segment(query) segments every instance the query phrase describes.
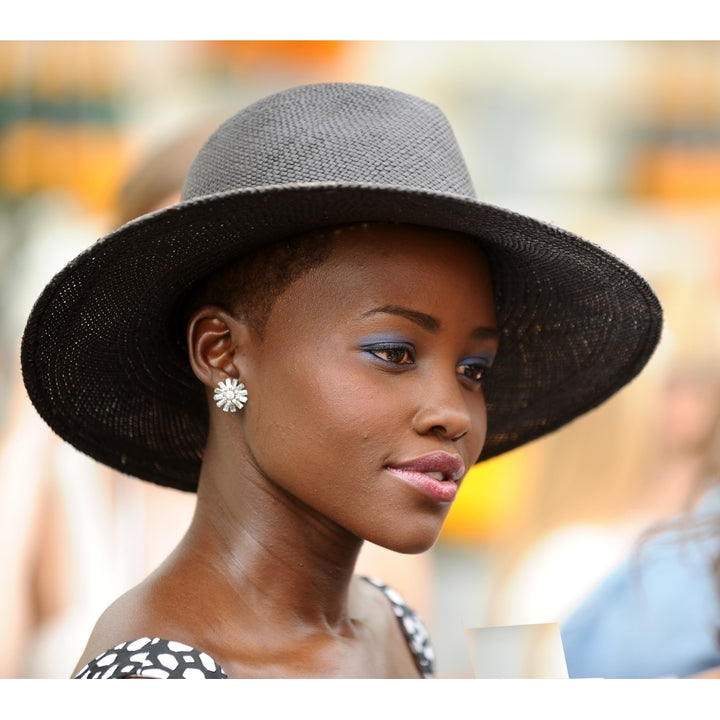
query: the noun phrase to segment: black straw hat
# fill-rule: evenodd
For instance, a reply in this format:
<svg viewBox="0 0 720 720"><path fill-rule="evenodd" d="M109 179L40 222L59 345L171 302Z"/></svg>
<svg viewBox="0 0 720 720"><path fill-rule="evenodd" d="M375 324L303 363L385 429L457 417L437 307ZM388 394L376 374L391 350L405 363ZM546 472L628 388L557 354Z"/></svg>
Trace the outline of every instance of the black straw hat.
<svg viewBox="0 0 720 720"><path fill-rule="evenodd" d="M486 386L489 428L483 460L546 434L601 403L638 374L658 343L662 321L661 307L647 283L620 260L580 237L547 224L477 200L461 153L443 112L423 99L385 88L355 84L323 84L296 88L265 98L230 118L210 137L193 162L180 204L136 219L98 241L55 276L39 298L29 317L21 349L24 382L36 409L53 430L84 453L129 475L185 490L195 491L207 432L206 400L172 329L177 306L198 281L254 247L324 227L361 222L407 223L461 232L475 237L491 262L501 341L494 371Z"/></svg>

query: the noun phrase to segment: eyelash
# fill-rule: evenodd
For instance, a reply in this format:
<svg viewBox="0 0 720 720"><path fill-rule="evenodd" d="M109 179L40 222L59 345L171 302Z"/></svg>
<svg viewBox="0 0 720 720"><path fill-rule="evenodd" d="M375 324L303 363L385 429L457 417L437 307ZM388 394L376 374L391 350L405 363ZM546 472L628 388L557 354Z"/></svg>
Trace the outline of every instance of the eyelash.
<svg viewBox="0 0 720 720"><path fill-rule="evenodd" d="M405 366L413 366L417 360L414 346L403 344L381 344L364 347L365 351L383 363L391 367L401 368ZM491 368L489 362L463 361L457 365L459 376L473 385L479 387L481 386Z"/></svg>
<svg viewBox="0 0 720 720"><path fill-rule="evenodd" d="M385 343L366 347L364 350L374 357L389 365L414 365L415 361L415 350L411 345L392 343ZM400 354L404 357L409 357L409 361L403 362L400 360L394 360L389 357L381 357L382 354Z"/></svg>

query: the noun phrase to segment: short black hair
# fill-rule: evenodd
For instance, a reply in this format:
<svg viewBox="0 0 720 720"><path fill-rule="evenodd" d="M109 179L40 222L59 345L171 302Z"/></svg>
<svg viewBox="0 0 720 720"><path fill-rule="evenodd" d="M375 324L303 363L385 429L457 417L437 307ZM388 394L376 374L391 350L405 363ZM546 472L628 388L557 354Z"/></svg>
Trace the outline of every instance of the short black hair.
<svg viewBox="0 0 720 720"><path fill-rule="evenodd" d="M278 297L295 281L312 269L320 265L329 257L335 242L335 227L283 240L268 246L264 246L242 256L234 263L209 276L192 291L183 306L182 318L184 331L193 312L205 305L216 305L248 322L257 333L262 337L270 313Z"/></svg>

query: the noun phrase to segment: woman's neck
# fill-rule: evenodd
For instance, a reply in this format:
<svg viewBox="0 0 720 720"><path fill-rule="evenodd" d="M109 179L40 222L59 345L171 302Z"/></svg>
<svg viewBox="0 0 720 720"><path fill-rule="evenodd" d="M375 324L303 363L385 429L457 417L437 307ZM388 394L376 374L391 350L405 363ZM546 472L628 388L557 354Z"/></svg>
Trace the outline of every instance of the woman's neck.
<svg viewBox="0 0 720 720"><path fill-rule="evenodd" d="M299 632L322 629L343 634L349 630L348 595L354 569L363 541L327 520L265 479L254 477L250 479L207 473L201 480L195 515L187 535L180 548L181 555L214 576L212 587L222 587L227 594L237 596L234 607L261 616L264 623L289 624Z"/></svg>

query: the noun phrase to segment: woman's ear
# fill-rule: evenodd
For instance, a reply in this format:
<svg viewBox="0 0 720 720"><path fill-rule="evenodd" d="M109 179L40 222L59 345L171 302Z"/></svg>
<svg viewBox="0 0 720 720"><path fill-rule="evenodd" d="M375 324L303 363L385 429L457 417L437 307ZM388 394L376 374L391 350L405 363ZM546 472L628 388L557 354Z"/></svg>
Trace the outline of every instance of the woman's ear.
<svg viewBox="0 0 720 720"><path fill-rule="evenodd" d="M190 361L193 371L200 381L208 387L213 388L222 380L228 378L239 378L241 373L239 363L243 348L247 339L247 329L245 324L235 318L228 312L217 306L207 305L198 309L192 314L187 327L187 339Z"/></svg>

